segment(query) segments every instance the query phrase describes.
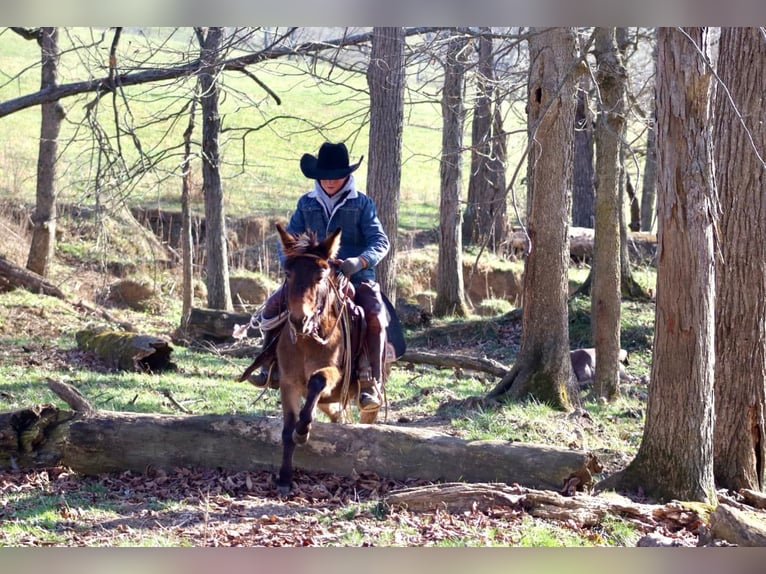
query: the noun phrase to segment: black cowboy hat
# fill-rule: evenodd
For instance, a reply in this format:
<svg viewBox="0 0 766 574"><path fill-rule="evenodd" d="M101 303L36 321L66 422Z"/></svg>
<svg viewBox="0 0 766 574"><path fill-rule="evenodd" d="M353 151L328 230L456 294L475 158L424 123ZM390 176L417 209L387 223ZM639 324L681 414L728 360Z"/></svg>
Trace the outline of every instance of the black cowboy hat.
<svg viewBox="0 0 766 574"><path fill-rule="evenodd" d="M356 164L349 165L349 156L348 151L344 143L334 143L326 142L322 144L316 157L307 153L303 155L300 161L300 167L302 172L307 178L314 179L339 179L344 178L357 169L361 163L363 155Z"/></svg>

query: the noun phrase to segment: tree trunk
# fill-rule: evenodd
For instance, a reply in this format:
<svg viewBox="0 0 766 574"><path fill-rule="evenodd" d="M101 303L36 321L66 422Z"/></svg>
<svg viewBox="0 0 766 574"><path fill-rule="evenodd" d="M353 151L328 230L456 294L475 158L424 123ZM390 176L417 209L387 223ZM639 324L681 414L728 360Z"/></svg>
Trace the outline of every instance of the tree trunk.
<svg viewBox="0 0 766 574"><path fill-rule="evenodd" d="M568 385L573 380L569 352L568 313L567 303L569 254L568 225L570 219L576 78L572 74L576 55L575 34L572 28L553 28L534 31L529 40L530 66L528 89L528 136L531 142L528 163L528 229L531 251L525 263L522 318L522 340L520 353L512 370L488 395L491 399L506 393L513 399L532 397L555 408L569 410L576 395L569 396Z"/></svg>
<svg viewBox="0 0 766 574"><path fill-rule="evenodd" d="M367 80L370 92L369 162L367 180L367 193L375 201L379 218L391 242L389 253L376 267L376 278L382 290L392 301L396 301L396 268L398 220L400 197L402 138L404 110L404 93L405 77L404 48L405 44L404 29L400 27L375 27L373 31L372 48L367 73Z"/></svg>
<svg viewBox="0 0 766 574"><path fill-rule="evenodd" d="M645 427L639 451L620 479L621 487L642 489L652 497L714 502L713 459L714 398L713 393L714 348L713 343L715 291L713 249L714 217L717 211L713 177L709 106L711 76L698 50L707 50L707 32L701 28L660 28L658 38L657 130L659 184L658 189L658 267L654 351Z"/></svg>
<svg viewBox="0 0 766 574"><path fill-rule="evenodd" d="M597 67L597 80L602 104L595 130L596 150L596 215L591 295L591 325L597 358L595 377L595 387L599 395L615 401L619 394L619 366L621 301L620 262L620 152L626 127L625 114L626 71L615 42L615 29L599 27L595 32L594 49Z"/></svg>
<svg viewBox="0 0 766 574"><path fill-rule="evenodd" d="M619 246L620 260L620 278L622 295L631 299L648 299L647 293L635 279L633 275L628 239L628 226L625 205L628 190L627 177L627 172L625 168L626 146L620 146L619 175L620 179L619 188L619 218L620 240ZM615 28L615 35L618 49L624 61L627 48L630 42L627 28ZM626 84L629 82L626 77Z"/></svg>
<svg viewBox="0 0 766 574"><path fill-rule="evenodd" d="M47 277L50 264L55 251L56 208L56 166L58 151L58 138L62 121L65 116L64 110L58 100L41 105L41 124L38 154L36 196L35 212L32 216L33 232L27 263L27 269L43 277ZM57 86L59 57L58 36L58 29L54 27L43 27L38 37L42 56L41 90L53 89Z"/></svg>
<svg viewBox="0 0 766 574"><path fill-rule="evenodd" d="M180 326L182 332L186 331L193 304L194 295L193 274L194 244L192 231L191 210L191 192L192 170L191 161L192 157L191 148L191 139L194 127L197 101L196 96L190 108L188 124L183 136L184 146L184 156L182 167L181 217L182 223L181 239L183 287L182 300L182 312Z"/></svg>
<svg viewBox="0 0 766 574"><path fill-rule="evenodd" d="M759 28L722 28L717 72L729 94L720 87L716 95L714 132L717 184L720 196L720 263L716 268L715 399L716 415L715 438L715 475L718 486L735 489L763 490L766 485L766 323L766 261L763 256L763 247L766 243L766 197L764 191L766 168L762 159L766 150L766 128L763 123L766 107L763 100L766 84L763 68L766 63L766 48Z"/></svg>
<svg viewBox="0 0 766 574"><path fill-rule="evenodd" d="M502 118L494 71L493 42L491 37L479 36L478 69L476 74L477 92L473 113L471 151L471 167L466 205L464 210L462 235L465 243L488 245L495 251L504 240L506 213L505 188L505 135L502 128ZM481 28L483 32L489 32L489 28Z"/></svg>
<svg viewBox="0 0 766 574"><path fill-rule="evenodd" d="M593 160L593 125L590 109L588 104L590 84L590 76L584 73L580 79L580 84L577 93L577 102L575 116L573 194L572 225L576 227L593 228L595 224L595 180Z"/></svg>
<svg viewBox="0 0 766 574"><path fill-rule="evenodd" d="M647 131L646 152L643 174L641 201L641 231L652 231L654 220L657 178L656 151L656 98L652 96L651 100L650 119ZM655 42L653 62L656 62L656 40Z"/></svg>
<svg viewBox="0 0 766 574"><path fill-rule="evenodd" d="M64 465L77 472L89 475L126 471L143 472L149 467L168 470L178 467L220 468L234 470L265 470L278 468L281 458L282 418L229 415L176 416L98 411L90 414L77 414L48 405L0 414L0 468ZM402 428L385 425L340 424L314 422L308 443L295 452L295 466L304 470L329 472L347 476L364 471L400 480L414 477L434 481L497 482L516 483L533 488L559 489L574 476L587 481L599 464L593 454L575 450L494 440L468 441L427 429Z"/></svg>
<svg viewBox="0 0 766 574"><path fill-rule="evenodd" d="M219 93L217 75L221 71L223 27L209 27L201 47L200 58L205 63L199 74L202 115L202 166L206 227L206 260L207 306L212 309L231 310L233 306L230 289L223 195L220 173L220 157L219 140L221 123L218 99Z"/></svg>
<svg viewBox="0 0 766 574"><path fill-rule="evenodd" d="M439 251L437 273L437 292L433 311L434 315L443 317L449 315L464 317L467 313L465 301L462 267L461 191L462 183L461 155L463 140L463 125L464 121L463 92L465 65L463 54L467 40L461 35L456 35L449 39L444 69L445 75L441 105L443 117L442 150L440 165L440 206Z"/></svg>

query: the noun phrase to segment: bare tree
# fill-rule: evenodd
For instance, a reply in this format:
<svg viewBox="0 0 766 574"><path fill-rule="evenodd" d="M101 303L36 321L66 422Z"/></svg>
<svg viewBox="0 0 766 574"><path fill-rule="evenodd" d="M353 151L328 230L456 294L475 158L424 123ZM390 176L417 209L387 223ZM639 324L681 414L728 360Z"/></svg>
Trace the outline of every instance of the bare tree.
<svg viewBox="0 0 766 574"><path fill-rule="evenodd" d="M572 375L569 353L568 312L567 306L569 250L568 225L570 219L573 158L573 131L575 107L575 67L577 51L574 30L570 28L532 29L529 38L530 66L528 88L528 135L530 142L528 164L528 231L531 250L525 264L523 295L522 336L521 350L512 369L489 394L490 399L505 395L515 399L531 397L563 410L571 409L573 398L567 390Z"/></svg>
<svg viewBox="0 0 766 574"><path fill-rule="evenodd" d="M434 305L434 314L438 316L465 316L467 312L465 302L462 266L461 192L462 180L461 157L463 137L464 110L463 95L464 75L465 71L464 52L468 43L466 37L457 30L448 40L444 66L445 73L441 104L443 117L442 148L440 167L441 190L440 195L439 254L437 272L437 293Z"/></svg>
<svg viewBox="0 0 766 574"><path fill-rule="evenodd" d="M369 164L367 179L367 193L375 200L379 217L387 234L391 239L391 246L388 256L376 267L376 276L382 290L393 301L396 296L396 264L399 204L400 200L401 168L405 76L404 55L405 38L403 27L380 27L373 30L371 54L367 72L367 80L370 92Z"/></svg>
<svg viewBox="0 0 766 574"><path fill-rule="evenodd" d="M181 195L182 221L181 239L182 243L182 274L183 278L182 295L182 312L180 326L182 332L186 330L193 305L193 252L194 246L192 232L191 215L192 159L193 155L192 148L192 136L195 124L196 99L192 104L189 114L189 121L183 137L184 143L184 159L182 165L182 191Z"/></svg>
<svg viewBox="0 0 766 574"><path fill-rule="evenodd" d="M56 203L57 187L56 166L58 151L58 139L62 122L65 116L63 108L58 101L45 103L41 107L41 123L38 153L35 209L32 217L33 233L26 268L46 278L54 254L57 211ZM54 90L57 84L60 53L58 42L58 27L44 27L39 29L29 30L14 28L16 32L28 39L35 39L40 46L41 56L41 90Z"/></svg>
<svg viewBox="0 0 766 574"><path fill-rule="evenodd" d="M572 226L591 228L595 227L595 186L593 140L593 123L589 106L590 76L584 73L580 79L575 116L574 153L574 160Z"/></svg>
<svg viewBox="0 0 766 574"><path fill-rule="evenodd" d="M646 150L643 173L641 201L641 231L651 231L653 227L655 209L657 168L656 163L656 137L655 98L653 93L650 99L649 121L647 129ZM653 53L652 64L655 65L656 57L656 41Z"/></svg>
<svg viewBox="0 0 766 574"><path fill-rule="evenodd" d="M764 194L766 139L766 127L763 122L766 111L763 95L766 91L766 77L763 73L766 57L763 30L758 28L722 28L717 69L721 82L716 91L714 134L717 182L721 205L720 228L721 232L720 253L716 268L715 393L715 475L717 485L735 490L743 488L762 491L766 485L766 338L766 261L763 256L763 247L766 243L766 198Z"/></svg>
<svg viewBox="0 0 766 574"><path fill-rule="evenodd" d="M620 240L619 244L620 260L620 273L621 291L624 296L635 299L646 299L647 295L644 289L634 278L630 257L627 219L625 215L625 202L630 184L625 166L628 150L627 146L620 146L619 174L620 178L619 189L619 218ZM627 49L631 42L627 28L615 28L615 35L617 46L623 62L626 58ZM632 220L637 219L634 215L638 206L633 203L636 194L632 193L629 208Z"/></svg>
<svg viewBox="0 0 766 574"><path fill-rule="evenodd" d="M632 489L642 488L648 495L661 499L697 500L711 502L716 500L713 477L714 363L714 313L715 291L713 239L717 206L713 173L710 115L711 74L706 66L707 32L704 28L661 28L658 33L657 130L658 167L658 268L654 352L645 427L642 441L636 457L615 480L622 487Z"/></svg>
<svg viewBox="0 0 766 574"><path fill-rule="evenodd" d="M596 151L596 208L592 288L591 293L591 323L597 359L594 384L599 394L613 401L619 394L619 368L621 300L620 295L620 169L621 149L626 127L625 111L626 71L616 44L614 28L599 28L595 30L594 50L597 67L597 80L600 97L600 108L595 129Z"/></svg>
<svg viewBox="0 0 766 574"><path fill-rule="evenodd" d="M206 260L207 304L209 308L228 310L233 308L229 282L226 228L220 172L220 153L218 141L220 130L218 75L221 71L220 63L222 59L223 27L211 27L206 30L197 28L201 49L199 58L204 64L199 74L203 134L202 147L203 185L205 201L206 241Z"/></svg>
<svg viewBox="0 0 766 574"><path fill-rule="evenodd" d="M471 167L466 205L464 210L462 236L465 243L489 243L494 251L505 239L506 220L505 179L506 140L507 136L503 131L500 94L495 76L494 63L493 38L487 35L490 29L485 27L479 31L485 33L478 38L478 65L476 74L477 92L473 112L471 147Z"/></svg>

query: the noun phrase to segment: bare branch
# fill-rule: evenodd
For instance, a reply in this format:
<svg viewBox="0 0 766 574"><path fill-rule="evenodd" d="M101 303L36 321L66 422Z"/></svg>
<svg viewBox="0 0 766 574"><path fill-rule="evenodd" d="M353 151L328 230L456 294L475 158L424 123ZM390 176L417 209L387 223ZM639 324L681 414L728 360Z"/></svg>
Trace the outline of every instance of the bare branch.
<svg viewBox="0 0 766 574"><path fill-rule="evenodd" d="M198 58L187 63L163 68L144 70L137 72L117 75L112 82L109 76L102 78L64 84L51 88L42 89L33 93L0 103L0 118L23 109L85 93L94 92L102 94L111 92L114 88L114 81L123 87L193 76L204 67L204 63ZM318 42L306 42L294 47L277 47L221 61L219 66L223 70L241 71L244 67L265 61L291 55L303 55L341 47L363 44L372 41L372 32L344 37L340 39ZM432 27L409 28L405 31L405 35L416 35L441 29Z"/></svg>

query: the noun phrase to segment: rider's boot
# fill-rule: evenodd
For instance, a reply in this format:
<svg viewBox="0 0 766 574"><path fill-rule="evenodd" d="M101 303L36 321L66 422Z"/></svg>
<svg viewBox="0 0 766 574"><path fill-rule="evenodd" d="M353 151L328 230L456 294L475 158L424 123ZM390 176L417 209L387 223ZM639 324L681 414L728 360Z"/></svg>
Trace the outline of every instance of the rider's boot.
<svg viewBox="0 0 766 574"><path fill-rule="evenodd" d="M384 364L385 334L376 320L370 320L367 326L367 356L362 358L359 373L359 405L361 411L371 411L380 408L382 401L382 394L381 383L383 379L382 369Z"/></svg>
<svg viewBox="0 0 766 574"><path fill-rule="evenodd" d="M259 388L263 388L268 385L273 389L279 389L279 372L276 357L276 341L279 329L263 330L263 341L261 351L269 351L259 372L252 374L248 377L248 382Z"/></svg>

